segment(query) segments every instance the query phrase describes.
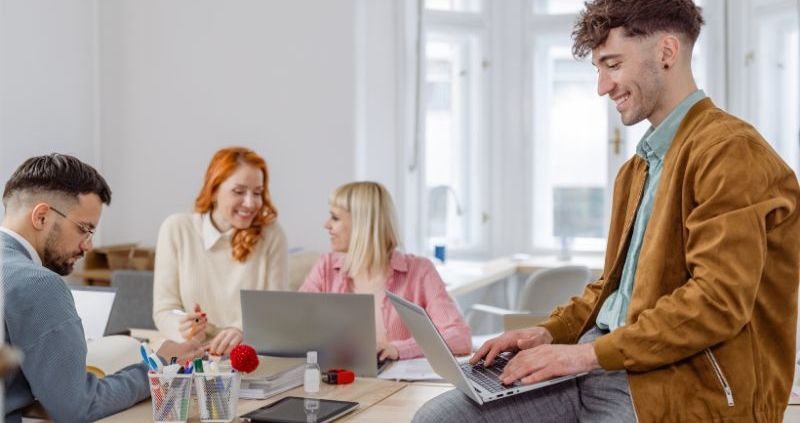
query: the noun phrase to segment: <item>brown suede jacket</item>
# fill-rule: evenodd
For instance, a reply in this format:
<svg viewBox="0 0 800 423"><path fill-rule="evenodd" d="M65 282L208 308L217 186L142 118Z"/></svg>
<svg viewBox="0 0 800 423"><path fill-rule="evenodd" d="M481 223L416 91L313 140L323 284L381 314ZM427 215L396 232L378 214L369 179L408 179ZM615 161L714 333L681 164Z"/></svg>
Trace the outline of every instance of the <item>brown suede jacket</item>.
<svg viewBox="0 0 800 423"><path fill-rule="evenodd" d="M800 281L800 221L797 210L800 194L796 175L751 126L715 107L709 98L696 103L686 115L665 157L664 165L638 262L626 325L596 340L593 346L603 369L626 369L638 422L782 422L793 378L798 292ZM646 178L646 162L636 155L622 167L615 182L613 208L603 276L565 306L558 308L544 325L558 343L575 343L579 336L593 326L602 302L618 287L635 215Z"/></svg>

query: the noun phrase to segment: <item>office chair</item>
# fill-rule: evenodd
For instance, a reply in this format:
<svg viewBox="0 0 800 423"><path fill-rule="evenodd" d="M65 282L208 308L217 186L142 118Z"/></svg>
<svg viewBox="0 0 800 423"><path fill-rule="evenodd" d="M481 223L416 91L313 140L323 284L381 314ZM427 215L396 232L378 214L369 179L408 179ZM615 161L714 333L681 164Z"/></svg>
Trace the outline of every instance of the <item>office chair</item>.
<svg viewBox="0 0 800 423"><path fill-rule="evenodd" d="M474 304L467 313L467 321L471 328L475 326L477 315L503 316L505 321L509 321L509 317L526 313L526 320L535 325L537 319L528 316L539 316L542 322L556 307L565 303L573 296L580 295L591 277L589 268L582 265L568 265L555 268L541 269L529 275L522 285L517 296L516 303L513 310L482 304ZM486 340L499 336L499 332L472 336L473 350L479 348Z"/></svg>
<svg viewBox="0 0 800 423"><path fill-rule="evenodd" d="M156 329L152 316L153 312L153 271L128 270L117 270L111 273L111 286L117 289L116 298L106 330L106 335L125 333L131 328L144 329Z"/></svg>
<svg viewBox="0 0 800 423"><path fill-rule="evenodd" d="M306 278L320 257L320 253L316 251L297 251L299 252L290 253L288 260L289 286L289 291L298 291L304 282Z"/></svg>

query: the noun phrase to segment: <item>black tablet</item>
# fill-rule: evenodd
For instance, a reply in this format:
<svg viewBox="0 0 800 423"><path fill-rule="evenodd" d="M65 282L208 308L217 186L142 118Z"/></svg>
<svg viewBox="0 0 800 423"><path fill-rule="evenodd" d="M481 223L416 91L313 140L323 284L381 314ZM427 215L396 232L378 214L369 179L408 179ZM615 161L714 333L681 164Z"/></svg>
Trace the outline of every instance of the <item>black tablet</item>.
<svg viewBox="0 0 800 423"><path fill-rule="evenodd" d="M253 422L262 423L325 423L330 422L358 407L359 403L355 402L321 399L316 398L286 397L280 400L243 415L240 417Z"/></svg>

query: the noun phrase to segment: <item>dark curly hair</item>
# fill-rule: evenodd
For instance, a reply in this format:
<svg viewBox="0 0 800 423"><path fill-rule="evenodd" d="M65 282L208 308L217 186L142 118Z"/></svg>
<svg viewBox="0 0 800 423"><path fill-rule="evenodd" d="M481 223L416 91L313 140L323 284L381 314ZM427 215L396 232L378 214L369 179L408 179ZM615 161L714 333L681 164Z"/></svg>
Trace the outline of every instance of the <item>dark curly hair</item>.
<svg viewBox="0 0 800 423"><path fill-rule="evenodd" d="M696 6L692 0L597 0L585 3L585 8L576 21L572 34L573 42L572 54L577 58L584 58L595 48L604 43L612 29L623 26L627 37L645 37L659 31L667 31L683 35L685 41L693 45L699 35L701 27L704 23L700 7Z"/></svg>

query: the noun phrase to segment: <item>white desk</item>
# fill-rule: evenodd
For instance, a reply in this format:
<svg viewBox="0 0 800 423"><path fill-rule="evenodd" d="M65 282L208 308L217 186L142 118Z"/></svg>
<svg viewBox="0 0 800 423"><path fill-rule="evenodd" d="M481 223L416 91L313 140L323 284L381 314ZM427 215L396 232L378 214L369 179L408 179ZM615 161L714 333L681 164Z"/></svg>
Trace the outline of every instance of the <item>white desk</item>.
<svg viewBox="0 0 800 423"><path fill-rule="evenodd" d="M324 385L320 397L332 399L358 401L362 404L359 409L337 421L343 423L409 423L415 412L427 401L440 394L454 388L447 383L430 383L422 382L412 383L394 382L368 378L358 378L354 384L336 386ZM104 423L143 423L152 422L152 409L150 400L146 400L127 410L101 420ZM303 396L302 388L296 388L285 393L266 400L240 400L237 412L238 416L288 395ZM800 405L790 405L785 412L783 423L800 423ZM196 404L194 404L188 423L199 422ZM235 418L235 422L242 421Z"/></svg>
<svg viewBox="0 0 800 423"><path fill-rule="evenodd" d="M600 256L576 256L567 261L557 259L555 255L516 255L512 257L506 257L485 261L449 260L443 264L437 264L436 268L445 284L447 292L453 297L461 310L470 310L474 304L489 304L504 308L512 308L516 301L520 283L525 274L532 273L540 269L579 264L588 266L594 276L599 277L602 273L604 257ZM470 319L469 323L475 333L493 333L502 330L498 321L487 319L478 320Z"/></svg>
<svg viewBox="0 0 800 423"><path fill-rule="evenodd" d="M537 270L545 268L551 268L568 265L583 265L587 266L595 277L601 276L604 266L605 255L580 255L574 256L569 260L560 260L554 255L533 255L516 261L517 265L517 272L522 273L531 273Z"/></svg>
<svg viewBox="0 0 800 423"><path fill-rule="evenodd" d="M357 378L355 383L347 385L332 385L322 384L319 398L352 401L358 401L361 407L340 421L344 422L351 418L355 418L367 411L374 405L391 396L398 391L403 389L407 384L403 382L388 381L371 378ZM128 409L97 421L104 423L145 423L153 421L152 400L145 400ZM303 387L299 387L265 400L239 400L237 408L237 415L243 414L287 396L304 396ZM189 409L189 423L199 422L199 414L197 405L194 399ZM369 414L380 421L387 421L380 409L375 412L371 410ZM428 396L415 396L416 402L412 403L411 407L418 407ZM409 420L416 408L405 409L404 416L408 415Z"/></svg>
<svg viewBox="0 0 800 423"><path fill-rule="evenodd" d="M562 261L553 256L531 256L522 260L513 260L507 257L484 261L450 260L443 264L437 264L436 268L446 285L446 289L451 296L463 294L500 282L519 273L530 273L543 268L550 268L573 264L587 265L595 276L600 276L603 268L603 257L597 256L577 256L568 261Z"/></svg>
<svg viewBox="0 0 800 423"><path fill-rule="evenodd" d="M517 273L517 265L509 259L503 258L489 261L464 261L454 260L448 261L444 264L435 266L437 270L445 283L447 291L451 296L462 294L488 286L504 280Z"/></svg>

